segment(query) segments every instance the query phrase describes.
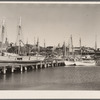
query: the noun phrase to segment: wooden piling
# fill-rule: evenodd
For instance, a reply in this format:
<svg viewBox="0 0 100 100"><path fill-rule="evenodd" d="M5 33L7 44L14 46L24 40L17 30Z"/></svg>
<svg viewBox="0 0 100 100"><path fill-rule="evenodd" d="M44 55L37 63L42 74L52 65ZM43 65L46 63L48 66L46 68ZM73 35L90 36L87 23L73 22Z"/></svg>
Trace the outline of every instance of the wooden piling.
<svg viewBox="0 0 100 100"><path fill-rule="evenodd" d="M47 66L46 62L44 65L45 69Z"/></svg>
<svg viewBox="0 0 100 100"><path fill-rule="evenodd" d="M36 69L38 69L38 64L36 64Z"/></svg>
<svg viewBox="0 0 100 100"><path fill-rule="evenodd" d="M32 65L32 69L35 69L35 67L36 66Z"/></svg>
<svg viewBox="0 0 100 100"><path fill-rule="evenodd" d="M53 61L52 63L51 61L51 66L54 67Z"/></svg>
<svg viewBox="0 0 100 100"><path fill-rule="evenodd" d="M42 61L40 64L40 68L42 68Z"/></svg>
<svg viewBox="0 0 100 100"><path fill-rule="evenodd" d="M46 65L47 69L48 67L48 62Z"/></svg>
<svg viewBox="0 0 100 100"><path fill-rule="evenodd" d="M12 72L13 73L16 67L16 69L20 69L20 72L23 72L23 69L26 71L30 68L31 71L32 69L38 69L38 68L56 67L56 66L63 66L64 65L64 62L63 61L54 60L54 61L39 61L39 62L36 62L31 64L29 63L29 64L21 64L20 62L19 64L16 64L16 66L14 66L14 64L12 63L9 66L9 68L8 67L6 67L6 65L5 64L1 66L2 67L2 72L3 74L6 74L7 69L9 71L9 68L10 68L10 72ZM8 68L8 69L7 68Z"/></svg>
<svg viewBox="0 0 100 100"><path fill-rule="evenodd" d="M56 67L58 67L58 63L56 59Z"/></svg>
<svg viewBox="0 0 100 100"><path fill-rule="evenodd" d="M25 71L27 71L27 67L26 66L24 67Z"/></svg>
<svg viewBox="0 0 100 100"><path fill-rule="evenodd" d="M20 70L22 73L23 69L23 66L21 64L20 66Z"/></svg>
<svg viewBox="0 0 100 100"><path fill-rule="evenodd" d="M14 66L12 66L11 71L13 74L14 70Z"/></svg>
<svg viewBox="0 0 100 100"><path fill-rule="evenodd" d="M6 70L7 70L5 66L4 65L3 72L4 76L6 74Z"/></svg>

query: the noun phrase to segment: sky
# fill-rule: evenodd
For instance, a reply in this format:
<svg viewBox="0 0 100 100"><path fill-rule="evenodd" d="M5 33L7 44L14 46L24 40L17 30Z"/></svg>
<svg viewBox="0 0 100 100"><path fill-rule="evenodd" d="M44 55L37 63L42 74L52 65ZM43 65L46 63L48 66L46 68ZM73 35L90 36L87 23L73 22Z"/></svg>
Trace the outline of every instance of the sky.
<svg viewBox="0 0 100 100"><path fill-rule="evenodd" d="M67 46L70 40L70 36L72 35L73 39L73 45L75 46L79 46L79 39L81 36L82 45L86 46L95 47L95 36L97 36L97 45L100 49L100 8L100 4L27 4L29 3L23 4L24 3L20 4L15 3L13 4L6 4L0 3L0 27L2 24L2 19L5 19L5 23L6 31L9 42L16 42L17 38L18 30L19 17L21 17L22 21L22 28L23 40L25 44L28 39L28 43L34 44L34 36L36 40L39 36L39 41L41 46L43 46L44 42L44 38L46 42L46 46L50 45L55 46L57 46L59 42L62 45L65 40ZM1 26L0 29L1 31Z"/></svg>

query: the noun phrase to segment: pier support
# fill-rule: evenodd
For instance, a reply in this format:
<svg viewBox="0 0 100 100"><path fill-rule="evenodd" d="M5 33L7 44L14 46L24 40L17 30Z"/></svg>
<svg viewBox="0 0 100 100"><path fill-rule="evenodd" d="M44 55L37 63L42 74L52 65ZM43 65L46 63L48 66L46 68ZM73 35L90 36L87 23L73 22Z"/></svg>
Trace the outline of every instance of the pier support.
<svg viewBox="0 0 100 100"><path fill-rule="evenodd" d="M60 66L60 63L58 63L58 66Z"/></svg>
<svg viewBox="0 0 100 100"><path fill-rule="evenodd" d="M36 64L36 69L38 69L38 64Z"/></svg>
<svg viewBox="0 0 100 100"><path fill-rule="evenodd" d="M53 67L55 67L55 63L53 63Z"/></svg>
<svg viewBox="0 0 100 100"><path fill-rule="evenodd" d="M56 60L56 67L58 67L58 62Z"/></svg>
<svg viewBox="0 0 100 100"><path fill-rule="evenodd" d="M46 65L47 69L48 67L48 62Z"/></svg>
<svg viewBox="0 0 100 100"><path fill-rule="evenodd" d="M47 67L50 67L50 64L48 62Z"/></svg>
<svg viewBox="0 0 100 100"><path fill-rule="evenodd" d="M46 62L44 65L45 69L47 66Z"/></svg>
<svg viewBox="0 0 100 100"><path fill-rule="evenodd" d="M54 67L53 61L51 64L51 67Z"/></svg>
<svg viewBox="0 0 100 100"><path fill-rule="evenodd" d="M5 66L3 69L3 74L6 74L6 70L7 70Z"/></svg>
<svg viewBox="0 0 100 100"><path fill-rule="evenodd" d="M14 70L14 67L12 66L11 71L13 74Z"/></svg>
<svg viewBox="0 0 100 100"><path fill-rule="evenodd" d="M20 69L21 73L23 70L23 66L21 64Z"/></svg>
<svg viewBox="0 0 100 100"><path fill-rule="evenodd" d="M27 71L27 67L23 67L25 68L25 71Z"/></svg>
<svg viewBox="0 0 100 100"><path fill-rule="evenodd" d="M42 68L42 61L40 64L40 68Z"/></svg>
<svg viewBox="0 0 100 100"><path fill-rule="evenodd" d="M35 67L36 66L32 65L32 69L35 69Z"/></svg>

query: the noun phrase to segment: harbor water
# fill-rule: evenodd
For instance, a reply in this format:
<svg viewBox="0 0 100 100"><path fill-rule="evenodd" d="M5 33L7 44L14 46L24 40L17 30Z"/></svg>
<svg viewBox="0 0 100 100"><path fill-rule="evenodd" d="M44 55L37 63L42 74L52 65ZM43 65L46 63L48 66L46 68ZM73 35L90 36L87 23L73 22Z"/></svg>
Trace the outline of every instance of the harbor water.
<svg viewBox="0 0 100 100"><path fill-rule="evenodd" d="M0 74L0 90L100 90L100 68L99 66L89 67L67 67L61 66L63 67L52 67L40 69L34 70L23 72L8 73L5 75Z"/></svg>

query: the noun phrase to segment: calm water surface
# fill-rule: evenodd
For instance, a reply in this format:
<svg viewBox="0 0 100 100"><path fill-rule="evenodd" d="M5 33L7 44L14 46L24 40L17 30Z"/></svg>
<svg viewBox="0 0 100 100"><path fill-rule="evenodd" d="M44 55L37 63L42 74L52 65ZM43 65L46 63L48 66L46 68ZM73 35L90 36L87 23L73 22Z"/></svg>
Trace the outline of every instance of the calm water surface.
<svg viewBox="0 0 100 100"><path fill-rule="evenodd" d="M95 67L56 67L43 69L35 70L30 71L21 73L16 73L4 75L0 75L0 90L100 90L100 67L93 66Z"/></svg>

